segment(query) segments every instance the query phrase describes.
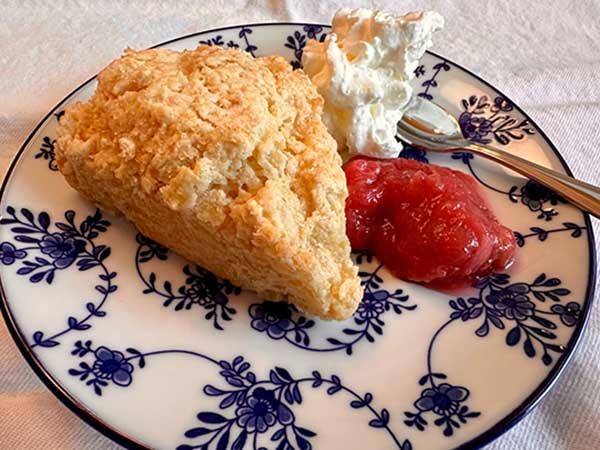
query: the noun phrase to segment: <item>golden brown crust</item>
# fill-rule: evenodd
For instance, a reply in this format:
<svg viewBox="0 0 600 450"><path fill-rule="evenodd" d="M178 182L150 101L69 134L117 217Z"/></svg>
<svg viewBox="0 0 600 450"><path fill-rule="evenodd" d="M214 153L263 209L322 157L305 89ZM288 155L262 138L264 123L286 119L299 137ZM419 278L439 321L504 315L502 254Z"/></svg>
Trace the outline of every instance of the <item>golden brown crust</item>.
<svg viewBox="0 0 600 450"><path fill-rule="evenodd" d="M75 189L104 208L123 213L145 234L222 277L272 298L288 299L306 311L328 319L347 319L357 307L362 293L345 232L344 202L348 192L335 143L320 119L323 100L302 71L292 71L288 63L280 57L254 58L240 50L201 46L194 51L179 52L157 49L137 52L128 50L99 74L97 91L90 101L69 107L60 122L56 155L61 172Z"/></svg>

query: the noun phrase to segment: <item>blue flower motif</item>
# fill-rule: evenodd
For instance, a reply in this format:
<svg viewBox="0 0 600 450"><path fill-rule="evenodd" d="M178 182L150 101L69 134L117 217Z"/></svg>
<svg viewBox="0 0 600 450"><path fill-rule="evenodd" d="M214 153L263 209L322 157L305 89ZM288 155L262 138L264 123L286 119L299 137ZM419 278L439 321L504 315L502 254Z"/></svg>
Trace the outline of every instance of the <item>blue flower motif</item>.
<svg viewBox="0 0 600 450"><path fill-rule="evenodd" d="M408 145L404 145L404 149L400 152L399 157L407 159L411 159L419 161L425 163L429 163L429 159L425 156L427 155L426 151Z"/></svg>
<svg viewBox="0 0 600 450"><path fill-rule="evenodd" d="M534 303L530 300L528 296L517 290L504 289L502 290L492 291L486 298L487 302L491 305L506 318L512 320L523 320L534 314L535 307Z"/></svg>
<svg viewBox="0 0 600 450"><path fill-rule="evenodd" d="M94 352L96 359L92 367L92 371L97 378L102 379L109 379L116 384L124 387L132 383L132 378L131 374L133 370L133 365L126 361L122 352L117 351L113 351L103 346L101 346Z"/></svg>
<svg viewBox="0 0 600 450"><path fill-rule="evenodd" d="M249 312L252 319L251 326L258 331L266 331L269 336L274 339L280 339L284 337L286 333L294 328L294 322L291 320L292 312L291 306L284 302L266 301L260 304L255 304L250 307Z"/></svg>
<svg viewBox="0 0 600 450"><path fill-rule="evenodd" d="M14 263L16 259L24 259L27 255L26 251L21 250L17 250L14 245L8 242L4 242L0 244L0 260L3 265L10 265Z"/></svg>
<svg viewBox="0 0 600 450"><path fill-rule="evenodd" d="M453 386L447 383L442 384L423 390L419 399L413 404L420 412L432 411L436 414L442 416L449 416L458 413L460 403L467 399L469 392L466 388L458 386Z"/></svg>
<svg viewBox="0 0 600 450"><path fill-rule="evenodd" d="M228 297L218 290L215 286L211 286L211 283L207 283L206 280L199 278L195 278L193 283L185 292L186 296L194 303L196 303L201 306L208 306L209 304L226 305L228 302ZM216 283L216 277L215 279L215 285Z"/></svg>
<svg viewBox="0 0 600 450"><path fill-rule="evenodd" d="M317 35L323 31L323 27L322 26L314 25L306 25L302 28L306 33L308 38L313 39L318 39Z"/></svg>
<svg viewBox="0 0 600 450"><path fill-rule="evenodd" d="M564 199L546 187L530 179L520 190L522 196L521 199L522 203L528 206L531 211L538 211L542 209L545 203L549 202L555 206L559 203L565 203Z"/></svg>
<svg viewBox="0 0 600 450"><path fill-rule="evenodd" d="M484 138L493 130L493 125L491 121L485 117L475 116L468 112L463 112L459 117L459 125L464 137L472 141L485 143L490 141L489 140Z"/></svg>
<svg viewBox="0 0 600 450"><path fill-rule="evenodd" d="M532 135L536 133L535 129L531 127L528 119L519 119L510 115L509 112L513 110L513 107L509 101L502 97L498 96L491 103L487 95L478 96L472 95L467 99L462 99L462 104L464 111L459 117L459 125L464 136L471 141L485 143L491 142L491 138L486 138L487 134L492 134L493 139L500 145L505 145L514 140L520 140L524 139L526 135Z"/></svg>
<svg viewBox="0 0 600 450"><path fill-rule="evenodd" d="M48 255L54 259L54 266L59 269L63 269L69 267L84 248L85 246L85 242L71 237L66 237L60 233L57 232L45 235L39 243L41 252Z"/></svg>
<svg viewBox="0 0 600 450"><path fill-rule="evenodd" d="M513 106L512 105L508 100L503 97L499 96L497 96L494 100L494 105L493 110L495 111L499 111L508 112L513 110Z"/></svg>
<svg viewBox="0 0 600 450"><path fill-rule="evenodd" d="M288 407L276 399L273 391L258 386L247 399L244 404L236 410L237 424L249 433L257 432L262 433L277 422L283 425L290 425L294 420L294 415Z"/></svg>
<svg viewBox="0 0 600 450"><path fill-rule="evenodd" d="M390 295L388 291L382 290L376 291L366 291L360 304L359 305L355 314L362 319L369 320L377 317L384 313L386 301Z"/></svg>
<svg viewBox="0 0 600 450"><path fill-rule="evenodd" d="M579 304L575 302L570 302L564 306L560 304L556 304L551 307L551 309L554 313L559 314L560 318L564 325L571 327L575 325L578 321L581 313L581 308Z"/></svg>

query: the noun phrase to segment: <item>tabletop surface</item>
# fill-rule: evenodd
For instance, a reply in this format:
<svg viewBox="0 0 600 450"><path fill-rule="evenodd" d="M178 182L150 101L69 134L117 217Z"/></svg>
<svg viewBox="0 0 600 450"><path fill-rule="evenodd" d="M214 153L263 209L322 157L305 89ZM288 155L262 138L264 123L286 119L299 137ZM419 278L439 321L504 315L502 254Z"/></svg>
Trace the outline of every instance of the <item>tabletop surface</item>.
<svg viewBox="0 0 600 450"><path fill-rule="evenodd" d="M447 25L435 38L435 51L474 71L509 96L529 114L554 143L578 178L600 186L600 159L597 154L600 134L600 4L598 0L550 0L545 2L510 0L453 1L449 0L415 1L395 1L237 0L219 1L127 1L105 0L91 3L83 0L29 1L4 0L0 21L0 166L3 173L19 147L37 123L54 105L74 88L100 70L127 47L144 48L178 36L234 23L277 21L304 21L328 23L336 9L343 6L379 8L394 13L433 8L445 16ZM600 310L596 304L578 351L550 394L518 425L488 446L485 450L590 450L600 446ZM121 448L85 424L50 394L25 363L2 322L0 331L0 449L100 449L115 450ZM593 220L596 237L600 228L598 220Z"/></svg>

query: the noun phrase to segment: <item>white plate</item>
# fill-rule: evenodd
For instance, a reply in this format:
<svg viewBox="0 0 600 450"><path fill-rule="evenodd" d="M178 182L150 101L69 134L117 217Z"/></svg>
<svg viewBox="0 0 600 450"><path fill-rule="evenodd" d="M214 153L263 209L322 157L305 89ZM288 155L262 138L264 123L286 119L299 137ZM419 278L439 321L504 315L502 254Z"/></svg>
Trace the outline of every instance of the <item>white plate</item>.
<svg viewBox="0 0 600 450"><path fill-rule="evenodd" d="M238 289L145 239L126 221L99 212L75 193L56 170L53 147L57 122L65 105L91 97L96 83L91 79L58 105L36 128L12 163L1 191L0 260L4 316L25 358L50 389L80 417L121 444L131 447L198 449L416 449L472 448L485 444L523 417L551 387L577 345L590 308L595 270L593 239L588 218L552 193L467 154L433 155L406 147L402 155L458 168L477 177L501 222L515 229L520 245L517 265L507 273L492 276L478 287L452 296L394 279L386 269L364 255L355 255L365 284L365 297L355 316L342 324L304 318L291 306L266 302ZM415 85L420 95L431 97L457 115L468 138L484 140L567 173L568 169L556 150L524 113L484 81L441 57L428 53L416 72ZM195 48L200 41L215 45L238 46L257 55L280 54L297 66L307 37L322 38L327 28L316 25L277 23L229 27L188 36L160 45L177 50Z"/></svg>

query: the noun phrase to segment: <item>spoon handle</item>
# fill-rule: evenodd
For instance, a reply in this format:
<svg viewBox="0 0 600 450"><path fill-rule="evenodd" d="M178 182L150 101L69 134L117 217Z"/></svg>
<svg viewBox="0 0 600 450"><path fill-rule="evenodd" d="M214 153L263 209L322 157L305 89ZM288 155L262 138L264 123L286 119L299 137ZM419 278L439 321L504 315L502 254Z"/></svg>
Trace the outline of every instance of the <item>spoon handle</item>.
<svg viewBox="0 0 600 450"><path fill-rule="evenodd" d="M583 210L588 212L597 217L600 217L600 188L573 178L529 161L522 158L493 147L482 144L469 143L465 148L476 154L499 163L549 188Z"/></svg>

